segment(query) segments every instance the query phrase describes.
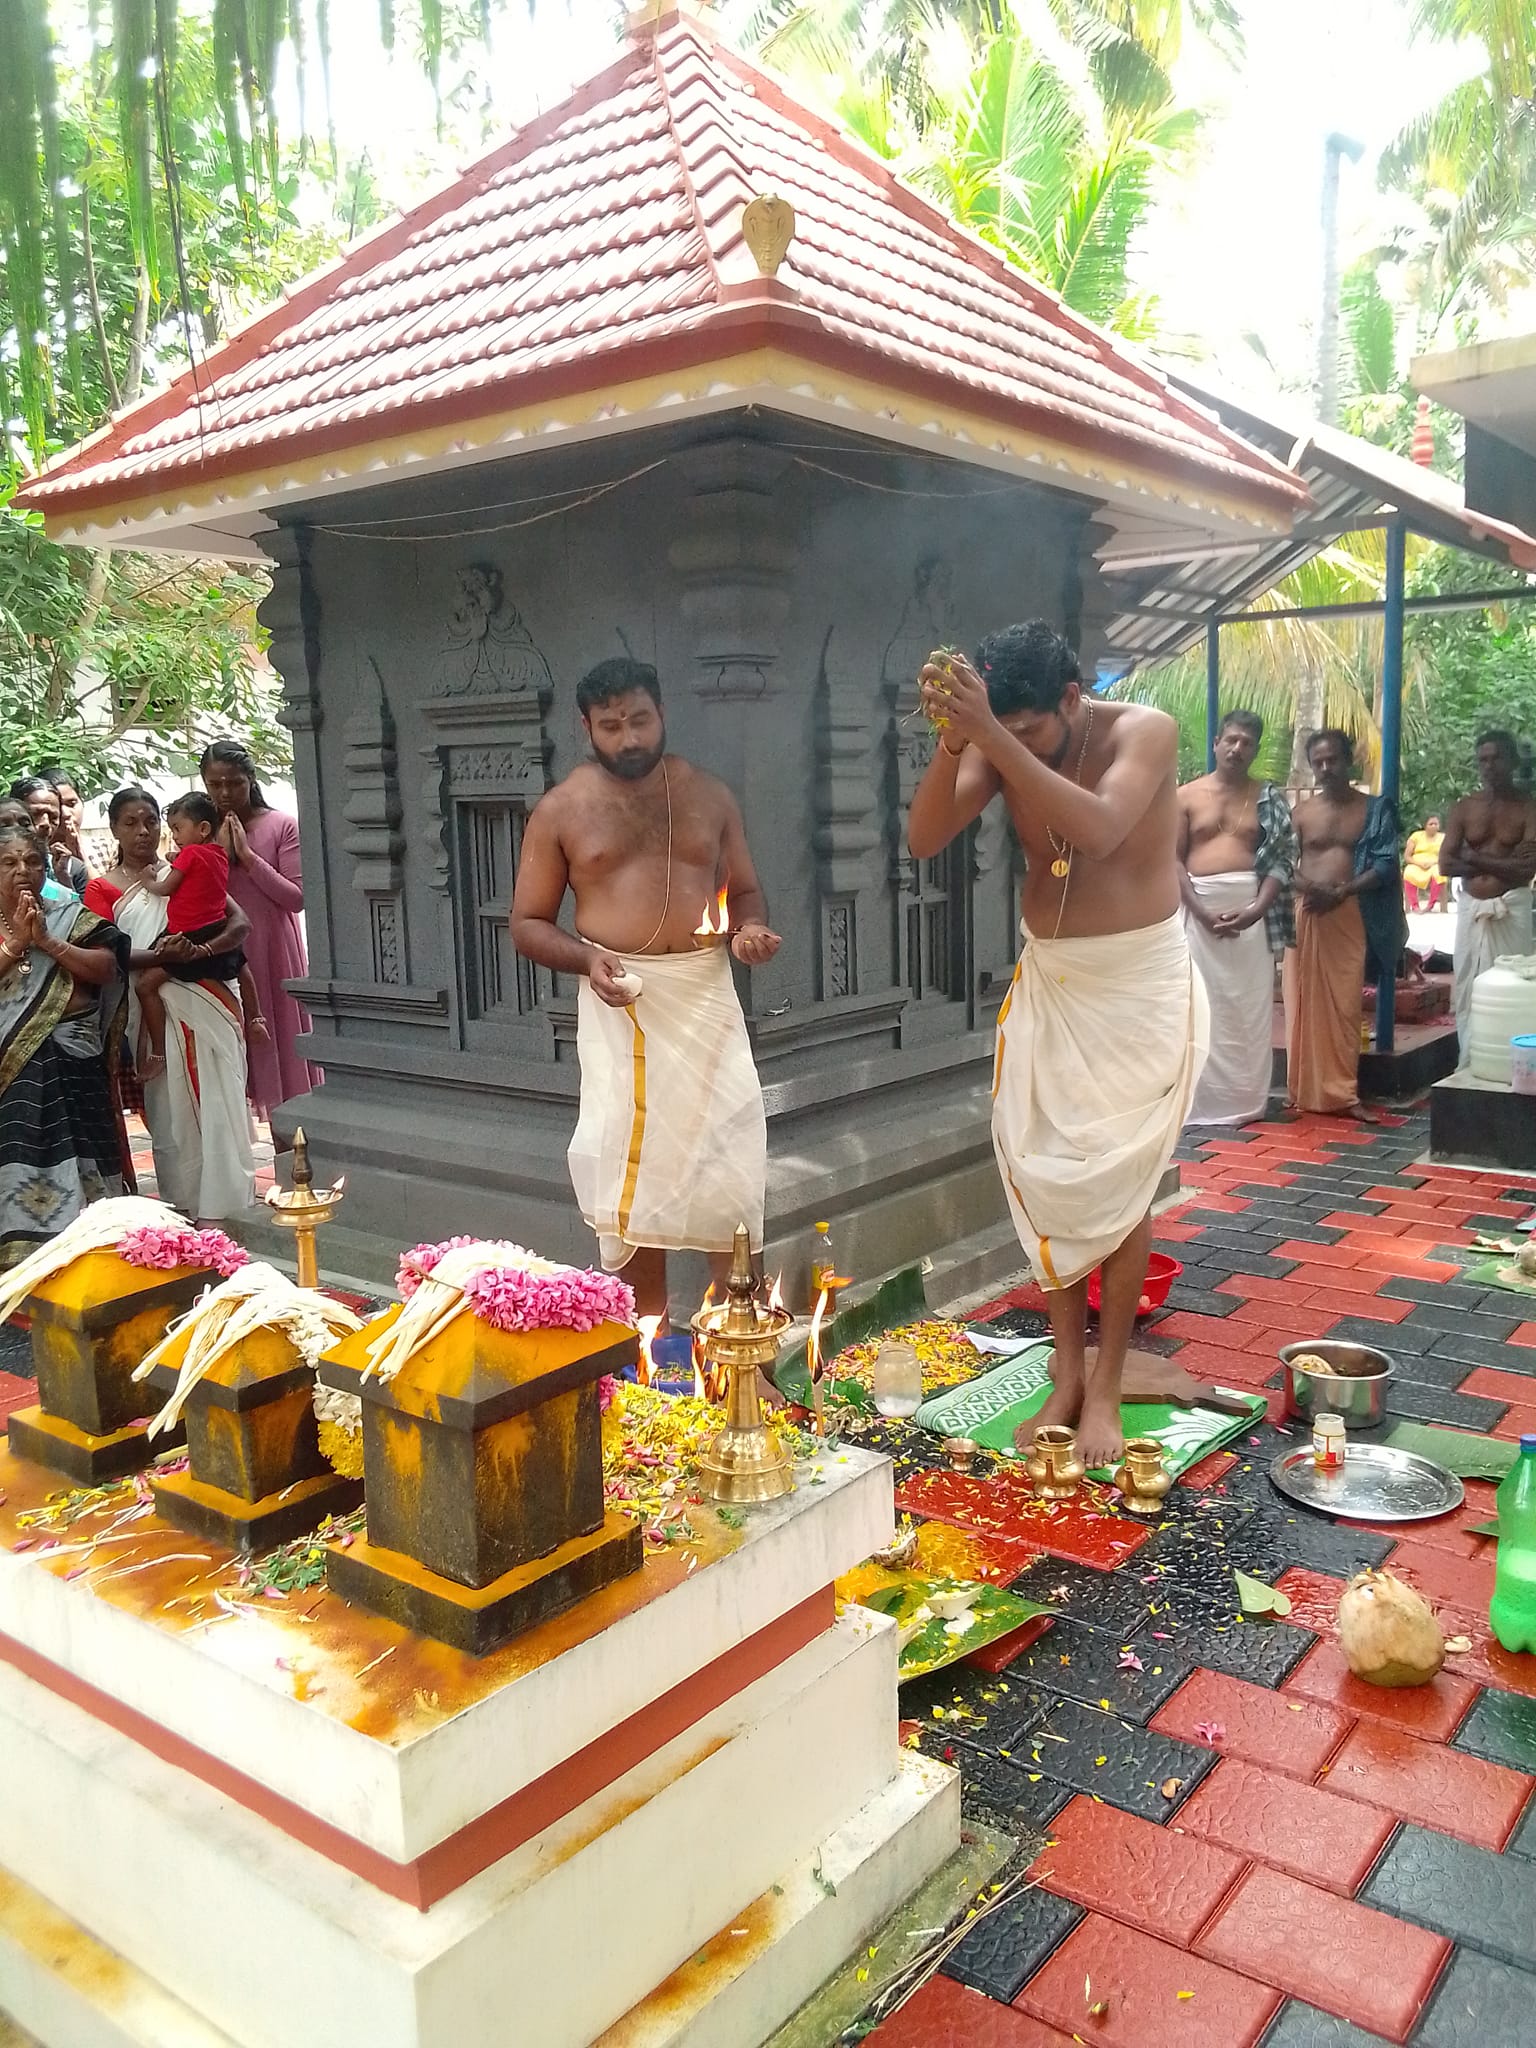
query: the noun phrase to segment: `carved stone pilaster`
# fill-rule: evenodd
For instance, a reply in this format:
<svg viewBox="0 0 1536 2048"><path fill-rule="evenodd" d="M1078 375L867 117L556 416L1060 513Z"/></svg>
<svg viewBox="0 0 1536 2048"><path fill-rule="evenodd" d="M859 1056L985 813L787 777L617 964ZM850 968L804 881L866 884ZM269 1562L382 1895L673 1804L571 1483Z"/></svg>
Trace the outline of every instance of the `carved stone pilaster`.
<svg viewBox="0 0 1536 2048"><path fill-rule="evenodd" d="M323 977L336 973L336 950L332 908L333 854L323 823L333 810L328 801L319 739L325 715L321 694L321 608L311 559L313 536L310 527L286 524L261 537L260 546L273 566L271 586L257 613L269 636L269 657L283 687L278 719L293 735L293 772L304 857L306 927L312 971Z"/></svg>
<svg viewBox="0 0 1536 2048"><path fill-rule="evenodd" d="M686 510L686 530L670 543L669 558L683 585L681 609L693 642L696 694L711 701L767 697L783 686L776 673L782 628L790 605L799 548L785 530L786 513L778 489L789 467L789 457L744 438L707 444L678 458L678 467L693 489Z"/></svg>
<svg viewBox="0 0 1536 2048"><path fill-rule="evenodd" d="M269 657L281 681L283 698L278 721L294 733L318 731L324 717L319 695L320 662L320 605L310 566L311 532L305 526L285 526L262 538L262 549L274 566L270 591L258 609L258 617L270 636Z"/></svg>
<svg viewBox="0 0 1536 2048"><path fill-rule="evenodd" d="M831 651L835 634L829 633L820 676L817 741L816 823L813 835L821 909L822 996L825 1001L858 994L860 986L859 935L859 897L871 884L871 856L881 846L870 735L870 677L845 668Z"/></svg>
<svg viewBox="0 0 1536 2048"><path fill-rule="evenodd" d="M354 856L352 886L367 900L374 980L389 985L409 980L402 901L404 837L399 828L403 813L400 793L394 721L377 663L366 656L358 671L358 706L346 725L343 763L346 791L342 847Z"/></svg>
<svg viewBox="0 0 1536 2048"><path fill-rule="evenodd" d="M394 721L377 663L366 657L358 670L358 707L346 724L344 762L346 785L344 849L355 856L353 887L365 895L396 894L401 886L405 840L399 829L402 817Z"/></svg>

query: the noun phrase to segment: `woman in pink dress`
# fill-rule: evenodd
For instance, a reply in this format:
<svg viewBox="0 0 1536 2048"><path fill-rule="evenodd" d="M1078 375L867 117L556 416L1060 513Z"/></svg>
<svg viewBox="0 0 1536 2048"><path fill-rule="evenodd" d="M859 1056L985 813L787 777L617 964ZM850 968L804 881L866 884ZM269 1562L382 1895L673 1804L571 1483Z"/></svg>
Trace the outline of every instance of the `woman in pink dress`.
<svg viewBox="0 0 1536 2048"><path fill-rule="evenodd" d="M199 763L204 786L221 813L219 841L231 857L228 892L250 918L251 930L244 947L269 1032L267 1043L249 1047L249 1095L257 1114L267 1121L277 1104L310 1091L321 1079L320 1071L298 1056L296 1040L310 1029L308 1016L282 984L307 975L307 959L301 923L303 892L297 819L270 808L262 794L251 755L237 741L222 739L209 744Z"/></svg>

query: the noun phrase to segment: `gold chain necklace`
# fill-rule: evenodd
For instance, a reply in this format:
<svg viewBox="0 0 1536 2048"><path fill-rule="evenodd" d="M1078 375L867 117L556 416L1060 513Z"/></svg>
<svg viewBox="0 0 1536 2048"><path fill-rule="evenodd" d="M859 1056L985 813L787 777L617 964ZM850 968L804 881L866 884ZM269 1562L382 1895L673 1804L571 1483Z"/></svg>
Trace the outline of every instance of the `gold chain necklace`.
<svg viewBox="0 0 1536 2048"><path fill-rule="evenodd" d="M1070 876L1073 855L1075 850L1065 838L1061 838L1047 825L1048 844L1054 856L1051 865L1051 874L1057 879L1066 882ZM1094 700L1090 697L1087 701L1087 712L1083 737L1073 778L1073 786L1080 786L1082 773L1094 721L1095 709Z"/></svg>
<svg viewBox="0 0 1536 2048"><path fill-rule="evenodd" d="M30 976L31 966L28 950L22 949L18 958L14 962L4 978L9 981L13 976L18 981ZM15 946L16 936L14 928L5 912L0 910L0 932L8 946Z"/></svg>

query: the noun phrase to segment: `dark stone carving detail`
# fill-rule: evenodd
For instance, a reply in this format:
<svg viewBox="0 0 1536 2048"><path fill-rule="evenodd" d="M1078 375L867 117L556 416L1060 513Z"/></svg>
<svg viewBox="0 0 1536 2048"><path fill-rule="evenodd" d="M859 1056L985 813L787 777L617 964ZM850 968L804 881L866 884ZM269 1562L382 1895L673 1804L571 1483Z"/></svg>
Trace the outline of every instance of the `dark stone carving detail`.
<svg viewBox="0 0 1536 2048"><path fill-rule="evenodd" d="M406 843L399 829L402 817L394 721L377 664L368 658L360 675L360 703L347 725L344 764L346 787L344 849L355 856L353 887L366 896L397 894L402 886L402 859Z"/></svg>
<svg viewBox="0 0 1536 2048"><path fill-rule="evenodd" d="M375 897L370 904L372 929L374 977L380 983L398 985L405 979L402 966L401 923L399 906L394 897Z"/></svg>
<svg viewBox="0 0 1536 2048"><path fill-rule="evenodd" d="M485 746L454 746L447 749L449 789L452 796L471 795L476 797L519 796L531 802L548 787L547 762L540 729L538 738L525 745Z"/></svg>
<svg viewBox="0 0 1536 2048"><path fill-rule="evenodd" d="M275 566L270 589L257 614L270 636L269 657L282 682L282 703L278 721L295 733L317 731L324 719L319 697L320 645L320 606L310 565L311 531L306 526L284 526L262 539L262 549Z"/></svg>
<svg viewBox="0 0 1536 2048"><path fill-rule="evenodd" d="M950 563L934 555L916 564L912 588L882 662L882 683L892 711L889 733L894 801L891 806L890 873L897 892L898 978L916 998L937 994L958 1000L966 995L965 968L961 960L965 894L970 887L969 848L961 841L931 862L915 861L906 850L906 826L912 798L938 744L922 711L917 676L932 650L954 642L958 629Z"/></svg>
<svg viewBox="0 0 1536 2048"><path fill-rule="evenodd" d="M825 948L826 969L824 994L827 999L844 997L858 992L855 966L855 909L850 901L827 903L824 911L826 931Z"/></svg>
<svg viewBox="0 0 1536 2048"><path fill-rule="evenodd" d="M790 464L786 455L743 438L707 444L678 457L678 468L694 489L687 506L687 530L670 545L669 558L682 583L681 609L691 633L697 670L693 684L699 696L712 701L767 697L779 687L774 675L783 624L792 598L791 579L800 550L785 531L785 507L775 493Z"/></svg>
<svg viewBox="0 0 1536 2048"><path fill-rule="evenodd" d="M553 687L551 673L520 612L505 591L502 570L490 563L473 563L456 571L457 594L448 619L447 653L437 695L547 691Z"/></svg>

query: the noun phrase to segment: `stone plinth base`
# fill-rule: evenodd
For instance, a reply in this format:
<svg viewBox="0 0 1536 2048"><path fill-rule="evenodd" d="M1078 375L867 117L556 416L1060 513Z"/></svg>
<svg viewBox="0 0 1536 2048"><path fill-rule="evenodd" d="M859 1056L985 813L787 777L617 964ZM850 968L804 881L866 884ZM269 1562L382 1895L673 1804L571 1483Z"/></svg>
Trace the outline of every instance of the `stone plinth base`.
<svg viewBox="0 0 1536 2048"><path fill-rule="evenodd" d="M1536 1096L1515 1093L1508 1085L1480 1080L1464 1069L1437 1083L1430 1093L1430 1158L1446 1163L1536 1173Z"/></svg>
<svg viewBox="0 0 1536 2048"><path fill-rule="evenodd" d="M148 1466L161 1452L179 1447L186 1439L180 1426L151 1439L145 1427L135 1426L100 1435L91 1434L58 1417L45 1414L39 1406L13 1411L6 1426L11 1453L64 1475L83 1486L95 1486Z"/></svg>
<svg viewBox="0 0 1536 2048"><path fill-rule="evenodd" d="M610 1510L600 1531L564 1543L548 1555L497 1577L483 1588L465 1588L396 1552L362 1542L328 1549L327 1582L343 1599L354 1600L392 1620L475 1656L483 1655L640 1567L644 1545L639 1524Z"/></svg>
<svg viewBox="0 0 1536 2048"><path fill-rule="evenodd" d="M150 1481L158 1515L188 1532L214 1541L244 1556L272 1549L310 1531L327 1516L347 1514L363 1500L363 1482L330 1472L300 1480L252 1503L224 1489L203 1484L185 1472Z"/></svg>
<svg viewBox="0 0 1536 2048"><path fill-rule="evenodd" d="M857 1606L837 1614L832 1581L891 1536L891 1467L872 1453L848 1448L803 1464L793 1496L725 1519L708 1503L681 1503L688 1541L646 1553L640 1568L481 1659L419 1636L316 1587L301 1604L216 1598L219 1558L178 1558L185 1541L148 1518L117 1534L112 1571L71 1576L75 1553L11 1549L17 1517L45 1498L49 1475L7 1457L0 1468L0 1750L7 1758L7 1797L0 1805L0 2002L51 2048L464 2048L504 2014L509 2038L542 2048L756 2048L956 1848L959 1781L898 1744L895 1624Z"/></svg>

